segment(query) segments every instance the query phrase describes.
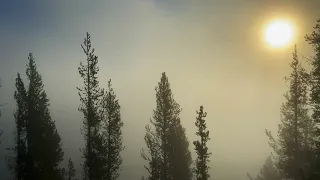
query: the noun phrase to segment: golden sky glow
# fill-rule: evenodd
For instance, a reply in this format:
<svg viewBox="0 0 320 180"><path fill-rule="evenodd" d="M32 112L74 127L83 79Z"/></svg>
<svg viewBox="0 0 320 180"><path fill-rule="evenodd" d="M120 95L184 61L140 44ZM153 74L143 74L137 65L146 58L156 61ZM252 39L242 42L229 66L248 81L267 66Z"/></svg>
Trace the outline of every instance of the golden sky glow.
<svg viewBox="0 0 320 180"><path fill-rule="evenodd" d="M288 45L293 41L294 35L294 28L292 24L288 21L284 20L277 20L273 21L266 26L264 37L267 44L271 46L271 47L278 48L284 47Z"/></svg>

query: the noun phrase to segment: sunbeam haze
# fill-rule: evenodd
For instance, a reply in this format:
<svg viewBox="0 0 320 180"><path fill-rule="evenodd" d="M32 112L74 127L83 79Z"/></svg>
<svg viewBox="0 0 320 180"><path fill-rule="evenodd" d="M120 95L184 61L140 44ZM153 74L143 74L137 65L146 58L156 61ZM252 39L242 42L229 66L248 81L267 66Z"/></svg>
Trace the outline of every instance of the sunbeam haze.
<svg viewBox="0 0 320 180"><path fill-rule="evenodd" d="M292 109L283 95L291 88L290 80L286 82L284 77L291 77L295 44L297 48L297 57L302 65L301 69L310 75L317 66L306 59L319 59L320 53L313 50L320 43L304 37L311 34L320 16L320 0L303 1L299 0L269 1L243 0L89 0L2 0L0 7L0 38L2 42L0 50L0 103L1 107L0 128L4 132L0 137L0 179L6 180L15 178L20 180L20 170L26 173L25 179L42 178L47 173L60 173L67 177L71 158L76 178L92 180L96 178L127 180L137 180L144 176L153 180L186 179L248 180L247 173L251 174L254 180L272 180L255 178L265 163L278 163L278 155L269 144L271 135L278 140L278 124L283 123L283 104ZM272 31L267 45L265 32L268 24L275 19L290 19L294 33L288 39L276 33L289 33L281 26ZM100 81L97 86L104 90L104 95L96 99L88 90L80 91L76 88L88 88L99 95L94 89L94 76ZM10 168L10 163L16 169L18 153L12 147L25 148L21 156L26 169L15 170ZM301 95L300 99L308 99L315 85L311 83L306 86L306 95ZM205 133L200 133L205 125L210 139L200 146ZM17 133L26 133L21 138L25 146L17 146ZM90 56L86 43L90 39L94 51ZM209 169L199 171L201 160L205 161ZM205 147L209 150L200 157L200 149ZM299 175L292 173L293 180L307 180L295 178ZM272 151L273 161L266 160ZM276 166L275 174L282 170L280 166ZM24 85L18 83L18 72ZM29 167L36 169L34 174L28 171ZM154 168L150 174L144 167ZM208 154L208 161L199 158ZM20 124L16 114L21 111ZM266 129L272 131L270 136L266 136ZM93 67L100 69L95 76ZM152 167L152 163L158 165L159 169ZM147 151L144 159L142 150ZM81 77L80 67L85 75ZM152 127L149 132L145 125ZM51 175L52 180L60 179ZM95 65L95 55L99 61ZM50 159L50 154L58 159ZM148 157L155 158L149 162ZM30 63L33 57L35 64ZM273 48L267 47L274 43Z"/></svg>

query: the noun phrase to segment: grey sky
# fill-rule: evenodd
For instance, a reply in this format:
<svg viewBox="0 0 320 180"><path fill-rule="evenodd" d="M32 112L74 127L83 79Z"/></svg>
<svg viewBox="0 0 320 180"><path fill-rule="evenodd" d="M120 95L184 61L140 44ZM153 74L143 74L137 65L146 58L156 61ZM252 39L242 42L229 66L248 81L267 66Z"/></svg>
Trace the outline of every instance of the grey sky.
<svg viewBox="0 0 320 180"><path fill-rule="evenodd" d="M211 171L213 179L228 180L236 179L244 180L246 172L254 174L259 170L267 155L271 152L264 132L266 128L275 131L280 117L280 107L286 87L283 79L289 72L288 64L291 59L292 48L280 50L271 50L266 48L262 40L261 32L264 25L273 17L290 17L298 28L297 42L299 53L305 56L312 55L310 46L304 42L304 35L310 32L320 14L318 10L320 3L316 0L303 1L293 0L278 1L274 0L263 1L251 0L162 0L96 0L92 1L82 0L29 0L28 3L18 0L5 0L0 9L0 36L1 42L0 75L3 87L0 91L0 101L9 103L3 110L3 116L0 120L0 128L5 130L4 141L0 148L0 174L9 177L4 163L5 149L11 145L14 122L12 113L15 107L13 96L14 88L14 80L18 71L24 75L28 53L32 51L43 78L46 90L51 101L51 112L63 141L66 159L72 157L77 165L81 163L79 150L83 145L83 136L79 133L83 118L77 110L80 103L76 88L82 83L77 70L80 61L85 61L80 45L87 31L92 34L92 42L99 58L101 87L107 87L107 82L111 78L122 109L122 116L124 123L124 141L126 148L123 153L124 163L120 179L140 179L144 172L143 167L144 163L139 152L144 146L144 126L148 123L155 105L155 87L163 71L167 72L175 98L183 109L181 116L182 122L186 129L192 151L193 149L195 112L202 104L208 113L208 124L212 139L208 145L213 154L211 158Z"/></svg>

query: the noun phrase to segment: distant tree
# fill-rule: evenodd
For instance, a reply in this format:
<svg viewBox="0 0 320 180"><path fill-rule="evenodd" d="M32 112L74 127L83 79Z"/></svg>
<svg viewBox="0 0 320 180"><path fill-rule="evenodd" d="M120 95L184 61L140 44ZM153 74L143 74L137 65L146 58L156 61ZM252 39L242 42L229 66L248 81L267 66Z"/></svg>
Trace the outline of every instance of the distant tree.
<svg viewBox="0 0 320 180"><path fill-rule="evenodd" d="M74 165L71 159L72 158L69 158L68 163L68 180L77 180L75 179L76 171L74 167Z"/></svg>
<svg viewBox="0 0 320 180"><path fill-rule="evenodd" d="M312 143L313 139L312 135L315 127L315 125L308 114L308 82L309 78L307 73L298 60L297 50L295 46L293 54L293 60L290 65L292 69L290 77L286 79L289 83L289 92L285 94L286 101L281 108L281 123L278 130L278 139L273 138L270 131L265 131L269 138L269 145L273 148L276 153L277 162L276 162L282 178L291 178L295 180L301 180L301 171L307 172L307 166L311 165L312 160L314 157L312 153L313 145Z"/></svg>
<svg viewBox="0 0 320 180"><path fill-rule="evenodd" d="M15 112L16 130L16 134L15 138L16 142L14 150L16 155L11 159L15 159L14 167L16 179L25 179L40 180L44 179L51 180L63 180L63 172L59 165L62 160L64 154L61 147L62 146L61 139L56 129L55 123L51 118L49 108L49 100L44 89L41 75L38 73L34 59L32 54L30 52L28 59L29 61L26 72L29 82L28 90L25 88L19 74L16 80L16 86L15 97L17 104L17 108Z"/></svg>
<svg viewBox="0 0 320 180"><path fill-rule="evenodd" d="M251 180L281 180L281 178L279 172L276 167L270 155L266 160L264 164L260 170L260 173L256 176L258 177L254 178L248 173L247 174L248 178Z"/></svg>
<svg viewBox="0 0 320 180"><path fill-rule="evenodd" d="M256 179L257 180L281 180L279 173L271 157L270 156L266 159L265 163L262 167L259 174L258 175Z"/></svg>
<svg viewBox="0 0 320 180"><path fill-rule="evenodd" d="M84 42L81 46L86 56L86 63L84 64L80 63L79 73L83 79L84 83L82 87L78 88L81 104L78 110L83 113L84 117L82 133L83 132L86 143L86 147L82 149L83 157L85 161L83 165L84 171L84 179L87 180L101 179L104 175L105 165L106 164L105 159L101 151L103 150L104 146L103 138L100 133L101 127L101 119L100 106L102 98L104 94L103 92L104 90L99 88L99 82L97 76L99 70L98 65L98 57L94 53L94 48L91 47L91 38L89 33L87 33Z"/></svg>
<svg viewBox="0 0 320 180"><path fill-rule="evenodd" d="M314 50L315 54L312 61L310 61L311 69L310 78L311 86L311 90L310 99L313 110L312 115L313 122L314 120L317 125L316 130L314 135L315 137L316 155L317 155L315 168L315 174L314 178L316 179L320 179L320 19L319 19L316 24L312 33L306 36L306 41L310 43L312 46Z"/></svg>
<svg viewBox="0 0 320 180"><path fill-rule="evenodd" d="M250 180L255 180L252 176L252 175L248 173L246 174L249 179Z"/></svg>
<svg viewBox="0 0 320 180"><path fill-rule="evenodd" d="M149 165L145 167L149 174L148 177L149 180L189 180L192 178L191 165L192 161L190 152L188 148L189 143L185 134L185 130L181 125L179 116L181 111L179 104L174 100L168 79L165 73L162 73L162 77L156 88L156 110L154 110L153 120L151 120L151 124L156 128L151 130L151 126L147 125L146 128L146 133L145 140L148 150L149 151L142 150L141 154L143 158L149 162Z"/></svg>
<svg viewBox="0 0 320 180"><path fill-rule="evenodd" d="M196 164L196 179L199 180L207 180L210 176L208 172L209 168L208 163L210 162L209 157L212 154L208 152L207 141L210 140L209 135L209 131L205 129L207 129L205 118L207 114L206 112L203 112L203 106L200 106L200 108L199 112L197 111L195 112L199 115L197 116L195 124L198 129L196 133L196 135L200 137L200 140L194 141L193 144L194 144L197 155Z"/></svg>
<svg viewBox="0 0 320 180"><path fill-rule="evenodd" d="M3 133L3 130L0 129L0 138ZM0 89L2 87L1 82L1 78L0 81ZM3 105L5 104L0 104L0 109ZM1 108L0 110L0 118L1 116ZM0 145L1 143L1 138L0 140Z"/></svg>
<svg viewBox="0 0 320 180"><path fill-rule="evenodd" d="M105 174L103 179L108 180L116 180L119 176L120 165L122 164L122 158L120 154L124 148L121 128L123 127L123 121L121 120L120 107L118 100L116 96L112 87L111 80L108 83L108 91L106 91L102 101L103 113L103 137L105 142L104 147L105 145L104 151L105 149L104 155L106 159Z"/></svg>

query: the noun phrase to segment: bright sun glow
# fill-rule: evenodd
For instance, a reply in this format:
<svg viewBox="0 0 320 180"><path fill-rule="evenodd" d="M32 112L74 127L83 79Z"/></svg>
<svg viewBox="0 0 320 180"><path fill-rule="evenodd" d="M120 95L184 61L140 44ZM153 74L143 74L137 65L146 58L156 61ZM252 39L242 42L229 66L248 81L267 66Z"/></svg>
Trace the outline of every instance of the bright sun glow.
<svg viewBox="0 0 320 180"><path fill-rule="evenodd" d="M265 39L267 43L273 47L274 47L278 48L283 47L289 44L293 38L293 29L292 25L289 24L289 22L283 21L278 20L271 23L267 28L265 34Z"/></svg>

